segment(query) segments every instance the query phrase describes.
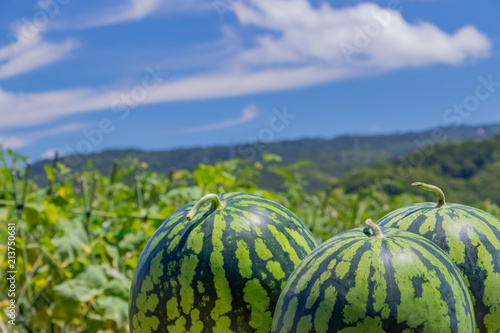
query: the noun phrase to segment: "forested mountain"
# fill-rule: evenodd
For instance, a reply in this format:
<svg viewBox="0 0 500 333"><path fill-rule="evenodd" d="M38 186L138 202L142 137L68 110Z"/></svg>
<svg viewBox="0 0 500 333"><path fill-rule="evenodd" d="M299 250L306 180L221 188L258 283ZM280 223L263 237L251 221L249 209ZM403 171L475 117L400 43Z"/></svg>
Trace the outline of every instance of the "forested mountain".
<svg viewBox="0 0 500 333"><path fill-rule="evenodd" d="M350 192L354 192L375 184L381 190L391 194L396 194L406 190L423 195L433 201L436 196L429 192L424 193L419 189L412 189L410 184L415 181L421 181L431 183L446 189L447 199L451 202L457 202L467 204L474 204L478 202L490 200L500 206L500 134L496 136L480 140L471 140L463 142L442 144L431 147L427 153L421 151L423 158L419 159L418 153L409 154L396 161L375 167L357 169L343 176L337 184ZM415 163L411 163L412 158Z"/></svg>
<svg viewBox="0 0 500 333"><path fill-rule="evenodd" d="M303 170L309 183L308 189L314 190L323 188L333 180L361 167L374 167L403 158L406 154L410 154L410 160L401 163L403 167L416 159L418 165L419 152L425 154L425 161L429 164L428 152L438 144L488 138L500 132L500 125L491 125L487 126L468 126L439 128L418 132L371 136L361 135L342 136L331 139L302 139L298 140L267 143L257 143L234 146L222 146L203 148L180 149L165 151L148 152L137 150L108 150L100 153L82 156L74 155L62 158L60 161L79 171L89 158L97 168L103 172L111 172L113 163L135 158L148 164L150 170L160 172L168 172L172 169L186 169L193 170L201 163L208 164L235 158L239 158L251 162L262 161L262 152L272 153L281 156L283 164L291 164L301 160L309 160L312 164ZM54 161L48 160L37 162L33 167L33 173L41 182L45 181L44 165L51 165ZM279 180L269 178L266 182L268 186L274 187L279 186Z"/></svg>

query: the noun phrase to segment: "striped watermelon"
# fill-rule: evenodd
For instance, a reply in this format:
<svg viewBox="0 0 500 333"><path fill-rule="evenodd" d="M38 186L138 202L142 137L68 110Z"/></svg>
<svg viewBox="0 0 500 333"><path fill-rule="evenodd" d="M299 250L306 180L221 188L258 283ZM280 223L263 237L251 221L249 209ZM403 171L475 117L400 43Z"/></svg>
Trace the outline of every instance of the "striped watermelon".
<svg viewBox="0 0 500 333"><path fill-rule="evenodd" d="M132 282L129 309L130 332L270 332L273 314L280 293L292 271L317 244L315 239L305 225L293 214L281 205L260 196L233 192L235 193L209 194L198 201L187 204L169 217L154 234L141 254ZM211 206L205 203L212 201Z"/></svg>
<svg viewBox="0 0 500 333"><path fill-rule="evenodd" d="M481 332L500 332L500 220L481 210L468 206L449 203L445 203L445 197L441 189L435 186L418 182L411 184L437 193L439 198L438 203L422 203L406 206L390 213L376 223L381 226L398 228L419 234L434 242L448 254L461 271L469 288L474 305L477 329Z"/></svg>
<svg viewBox="0 0 500 333"><path fill-rule="evenodd" d="M474 332L474 319L471 300L464 281L458 269L444 252L433 243L423 237L409 232L391 228L380 228L368 219L369 228L357 228L339 234L326 241L310 253L292 274L283 290L278 302L272 328L275 333L294 332L345 332Z"/></svg>

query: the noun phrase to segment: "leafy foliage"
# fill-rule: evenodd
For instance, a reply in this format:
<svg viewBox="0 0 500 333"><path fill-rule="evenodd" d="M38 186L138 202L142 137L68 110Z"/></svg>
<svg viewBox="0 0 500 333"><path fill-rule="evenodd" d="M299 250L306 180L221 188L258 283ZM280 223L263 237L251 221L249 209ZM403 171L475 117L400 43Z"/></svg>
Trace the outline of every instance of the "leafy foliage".
<svg viewBox="0 0 500 333"><path fill-rule="evenodd" d="M166 173L153 171L160 167L147 161L131 158L108 164L107 173L90 160L80 169L73 169L59 162L45 165L46 182L40 183L29 178L24 187L27 159L9 151L0 151L0 264L2 272L7 271L7 222L15 222L17 227L16 254L18 318L12 331L27 332L124 332L128 330L127 305L132 276L140 255L148 240L165 219L182 206L211 192L240 191L259 195L275 201L288 208L304 222L320 242L338 233L362 225L368 217L375 221L396 208L434 198L421 191L413 192L408 183L417 180L436 183L454 196L467 186L467 202L474 201L477 207L499 217L500 213L498 194L493 190L499 175L498 137L485 142L489 146L482 151L471 148L466 152L477 153L471 163L462 165L459 156L463 151L460 147L450 146L436 147L436 158L416 168L410 179L395 177L396 164L391 164L369 169L357 170L339 179L329 176L328 181L322 181L323 191L308 191L311 179L308 175L318 172L316 164L301 160L290 160L273 153L264 153L259 160L249 162L241 158L199 165L192 171L185 169L172 169ZM8 290L6 278L0 281L0 324L7 323ZM445 185L439 181L445 172L436 166L445 158L447 169L459 175L469 174L467 183L456 177ZM26 205L19 205L25 195ZM262 186L272 182L274 186Z"/></svg>

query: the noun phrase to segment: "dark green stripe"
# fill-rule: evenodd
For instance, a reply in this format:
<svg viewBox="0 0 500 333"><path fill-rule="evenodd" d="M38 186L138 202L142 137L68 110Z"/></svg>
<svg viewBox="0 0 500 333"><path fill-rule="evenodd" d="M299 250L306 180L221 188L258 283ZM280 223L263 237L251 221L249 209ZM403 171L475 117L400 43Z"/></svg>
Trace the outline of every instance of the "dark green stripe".
<svg viewBox="0 0 500 333"><path fill-rule="evenodd" d="M323 243L304 259L291 276L280 298L273 328L277 329L283 327L285 332L299 331L300 325L314 325L314 329L321 331L327 327L329 331L338 331L350 327L360 331L376 329L401 332L407 329L415 331L437 328L437 322L432 322L432 316L440 322L443 330L461 331L468 325L470 333L473 329L473 321L470 299L461 275L447 256L430 242L424 238L394 229L382 228L387 237L381 240L367 239L360 228L342 233ZM411 304L402 302L402 294L409 300L416 298L431 297L426 301L432 301L432 289L438 293L436 300L442 299L446 307L430 313L416 305L416 308L406 308L405 312L400 312L399 306L411 306ZM404 274L393 266L396 259L395 254L408 255L413 251L413 257L423 268L422 274L431 274L423 277L410 271ZM387 286L385 290L384 306L373 307L377 297L384 290L377 285L380 281L373 277L381 271ZM343 277L332 276L325 279L328 272L336 272L346 258L352 261L349 270ZM325 299L327 290L339 292L328 294L335 298L329 306L333 310L334 316L324 310L317 312ZM431 277L439 283L434 287L427 279ZM468 322L458 322L458 316L467 317ZM327 325L315 325L326 317ZM396 279L397 276L408 280L404 284ZM361 307L352 307L356 299L360 302ZM421 313L422 317L415 322L415 313ZM285 315L295 314L285 323ZM310 276L303 273L308 270L315 270ZM361 290L359 294L353 294L354 290ZM371 250L378 257L372 258ZM316 289L320 282L319 296ZM441 309L443 314L448 317L440 317ZM360 248L355 245L362 241ZM404 285L410 288L401 290ZM384 264L380 271L380 262ZM372 247L379 244L381 248ZM355 252L348 255L355 248Z"/></svg>

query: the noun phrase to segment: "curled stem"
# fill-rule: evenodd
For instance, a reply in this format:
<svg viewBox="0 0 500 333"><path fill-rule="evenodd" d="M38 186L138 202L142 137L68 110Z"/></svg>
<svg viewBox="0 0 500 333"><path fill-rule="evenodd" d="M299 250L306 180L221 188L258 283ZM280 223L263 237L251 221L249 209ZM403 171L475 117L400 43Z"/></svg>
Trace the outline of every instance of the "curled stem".
<svg viewBox="0 0 500 333"><path fill-rule="evenodd" d="M191 209L187 215L187 220L191 220L198 211L203 204L209 201L213 202L212 203L212 209L214 210L221 206L221 203L219 197L215 194L208 194L203 197L199 199Z"/></svg>
<svg viewBox="0 0 500 333"><path fill-rule="evenodd" d="M438 195L438 207L445 205L445 197L444 193L439 187L421 182L415 182L410 185L414 186L418 186L422 188L423 189L434 192L435 193Z"/></svg>

